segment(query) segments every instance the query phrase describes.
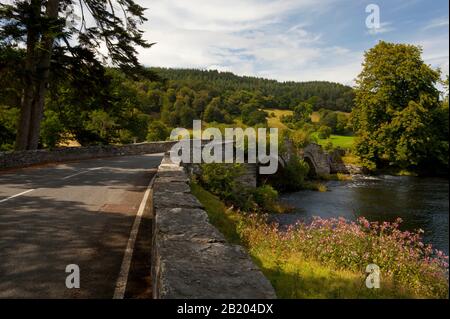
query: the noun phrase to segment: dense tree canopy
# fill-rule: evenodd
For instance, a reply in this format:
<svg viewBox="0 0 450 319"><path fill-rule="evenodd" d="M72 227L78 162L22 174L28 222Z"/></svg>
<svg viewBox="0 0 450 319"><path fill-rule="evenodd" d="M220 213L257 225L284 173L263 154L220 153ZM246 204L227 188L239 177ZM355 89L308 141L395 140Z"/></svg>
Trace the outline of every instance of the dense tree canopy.
<svg viewBox="0 0 450 319"><path fill-rule="evenodd" d="M355 149L368 166L388 164L408 168L434 167L438 165L448 166L448 107L439 98L440 94L436 86L440 78L440 72L432 69L424 63L421 57L421 48L410 45L380 42L373 48L366 52L362 71L358 77L356 91L356 104L352 114L353 124L358 134L358 138Z"/></svg>
<svg viewBox="0 0 450 319"><path fill-rule="evenodd" d="M59 71L76 77L74 73L91 75L103 71L100 62L110 62L126 71L139 69L139 64L136 55L137 46L147 47L151 46L143 40L139 25L145 20L144 9L131 0L94 1L90 0L16 0L9 4L0 3L0 44L5 53L15 49L23 48L23 56L17 65L21 70L17 73L21 88L20 111L20 120L17 130L16 148L21 150L26 149L34 149L38 147L41 123L48 87ZM108 54L101 50L103 44ZM75 12L79 12L80 17L76 17ZM77 79L84 81L84 76ZM14 59L8 59L10 64Z"/></svg>
<svg viewBox="0 0 450 319"><path fill-rule="evenodd" d="M246 76L238 76L229 72L221 72L213 70L175 69L157 68L151 69L166 79L173 80L183 85L186 85L196 90L207 85L209 89L218 92L224 92L231 91L240 96L241 102L245 91L259 94L260 98L260 107L266 108L292 109L302 102L308 102L317 110L321 108L344 111L348 112L352 110L354 96L352 88L338 83L327 82L323 81L301 82L281 82L261 78Z"/></svg>

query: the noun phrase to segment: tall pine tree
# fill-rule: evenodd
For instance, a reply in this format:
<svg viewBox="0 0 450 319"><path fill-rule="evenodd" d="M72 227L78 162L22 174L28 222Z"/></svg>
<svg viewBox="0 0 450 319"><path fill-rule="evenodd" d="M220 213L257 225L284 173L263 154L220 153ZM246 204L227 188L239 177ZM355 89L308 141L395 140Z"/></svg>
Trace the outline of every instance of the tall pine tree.
<svg viewBox="0 0 450 319"><path fill-rule="evenodd" d="M19 48L23 46L26 50L22 80L21 111L15 149L20 150L30 150L37 149L39 141L39 134L45 99L51 76L53 64L70 61L71 67L98 67L99 63L115 65L128 72L143 71L138 62L136 46L147 47L152 46L142 38L143 33L138 27L145 21L144 12L146 10L131 0L17 0L9 4L0 4L0 45Z"/></svg>

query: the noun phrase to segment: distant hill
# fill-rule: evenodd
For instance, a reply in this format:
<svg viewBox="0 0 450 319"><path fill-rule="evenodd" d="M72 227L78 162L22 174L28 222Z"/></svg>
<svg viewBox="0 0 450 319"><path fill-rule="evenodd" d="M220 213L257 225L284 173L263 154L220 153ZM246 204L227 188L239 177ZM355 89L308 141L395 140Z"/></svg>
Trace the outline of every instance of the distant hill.
<svg viewBox="0 0 450 319"><path fill-rule="evenodd" d="M239 76L229 72L220 72L215 70L182 69L162 68L150 68L164 79L175 81L182 85L186 85L195 90L205 89L210 90L212 89L220 92L227 91L234 91L243 90L251 92L259 92L263 95L273 97L273 103L272 108L286 109L296 107L300 102L309 101L314 107L314 109L324 108L348 112L352 110L354 94L351 87L337 83L325 81L293 82L294 81L281 82L274 80L248 76Z"/></svg>

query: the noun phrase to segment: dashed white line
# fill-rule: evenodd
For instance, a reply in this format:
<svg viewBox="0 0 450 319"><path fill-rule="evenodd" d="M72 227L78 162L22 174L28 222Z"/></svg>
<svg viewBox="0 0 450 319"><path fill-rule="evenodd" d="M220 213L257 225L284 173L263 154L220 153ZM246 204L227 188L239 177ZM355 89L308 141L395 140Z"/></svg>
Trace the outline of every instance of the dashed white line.
<svg viewBox="0 0 450 319"><path fill-rule="evenodd" d="M113 299L123 299L125 294L131 263L134 248L140 224L146 205L148 199L150 194L151 188L155 177L154 175L149 184L142 200L139 208L134 222L132 228L124 255L116 285L113 297Z"/></svg>
<svg viewBox="0 0 450 319"><path fill-rule="evenodd" d="M5 199L1 200L0 199L0 203L5 202L16 197L18 197L30 192L34 191L36 189L32 189L25 191L18 194L16 194Z"/></svg>

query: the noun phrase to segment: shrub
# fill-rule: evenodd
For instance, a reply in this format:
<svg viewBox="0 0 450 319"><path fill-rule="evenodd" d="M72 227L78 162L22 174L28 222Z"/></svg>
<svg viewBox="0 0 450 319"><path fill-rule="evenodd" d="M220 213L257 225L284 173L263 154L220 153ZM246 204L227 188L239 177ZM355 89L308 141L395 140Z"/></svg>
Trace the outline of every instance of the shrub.
<svg viewBox="0 0 450 319"><path fill-rule="evenodd" d="M263 213L276 213L285 211L285 207L279 204L278 199L278 192L271 186L267 184L259 187L244 187L238 180L243 172L243 166L240 164L226 164L213 163L209 164L202 164L201 169L201 173L198 180L203 187L229 204L241 210Z"/></svg>
<svg viewBox="0 0 450 319"><path fill-rule="evenodd" d="M271 186L267 184L256 188L253 193L254 200L261 210L268 212L273 213L278 211L278 192Z"/></svg>
<svg viewBox="0 0 450 319"><path fill-rule="evenodd" d="M303 188L305 184L305 178L307 177L309 170L309 165L302 159L294 155L293 155L284 167L280 167L275 177L271 177L271 182L277 190L284 192L289 191L297 191Z"/></svg>
<svg viewBox="0 0 450 319"><path fill-rule="evenodd" d="M327 141L323 147L325 151L330 152L332 152L334 150L334 146L331 140L327 140Z"/></svg>
<svg viewBox="0 0 450 319"><path fill-rule="evenodd" d="M325 139L329 138L332 132L332 130L329 126L323 125L318 129L318 137L321 139Z"/></svg>
<svg viewBox="0 0 450 319"><path fill-rule="evenodd" d="M10 108L6 106L0 105L0 151L12 150L14 146L15 138L17 131L17 123L19 116L20 110L17 108Z"/></svg>
<svg viewBox="0 0 450 319"><path fill-rule="evenodd" d="M51 110L46 110L44 113L44 117L41 124L40 137L41 141L45 147L50 148L50 149L56 147L61 140L62 135L64 128L61 122L57 113Z"/></svg>
<svg viewBox="0 0 450 319"><path fill-rule="evenodd" d="M163 122L159 121L154 121L149 124L149 125L147 137L146 136L147 141L164 141L168 139L170 135L170 132L168 128Z"/></svg>
<svg viewBox="0 0 450 319"><path fill-rule="evenodd" d="M235 192L239 192L241 188L237 180L238 177L243 174L243 166L240 164L233 164L211 163L206 164L201 164L201 172L200 181L203 186L214 194L225 200L230 200L238 196Z"/></svg>

